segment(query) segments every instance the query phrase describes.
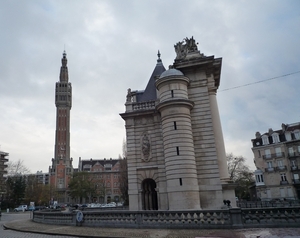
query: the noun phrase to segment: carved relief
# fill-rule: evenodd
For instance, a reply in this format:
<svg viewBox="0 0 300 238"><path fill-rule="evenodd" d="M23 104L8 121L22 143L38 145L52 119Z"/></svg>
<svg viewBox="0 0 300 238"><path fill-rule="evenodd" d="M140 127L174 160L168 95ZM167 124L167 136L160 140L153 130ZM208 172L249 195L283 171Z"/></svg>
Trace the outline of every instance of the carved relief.
<svg viewBox="0 0 300 238"><path fill-rule="evenodd" d="M143 161L148 162L151 158L151 144L149 136L148 137L147 133L144 133L141 137L141 156Z"/></svg>

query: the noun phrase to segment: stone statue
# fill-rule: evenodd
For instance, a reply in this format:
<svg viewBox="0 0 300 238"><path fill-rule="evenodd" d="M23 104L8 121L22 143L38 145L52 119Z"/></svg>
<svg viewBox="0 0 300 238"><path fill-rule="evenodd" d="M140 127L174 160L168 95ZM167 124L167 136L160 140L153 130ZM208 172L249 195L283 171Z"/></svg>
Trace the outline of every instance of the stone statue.
<svg viewBox="0 0 300 238"><path fill-rule="evenodd" d="M142 142L142 150L144 157L148 157L150 153L150 144L148 136L145 134L144 134Z"/></svg>
<svg viewBox="0 0 300 238"><path fill-rule="evenodd" d="M142 159L147 162L150 160L151 150L150 150L151 148L150 141L147 135L148 134L144 134L142 138L141 139L141 147L142 155Z"/></svg>
<svg viewBox="0 0 300 238"><path fill-rule="evenodd" d="M184 40L184 41L179 42L175 45L174 46L176 54L177 54L176 59L184 59L187 55L189 53L196 52L198 51L197 44L193 37L189 39L189 38L186 37Z"/></svg>
<svg viewBox="0 0 300 238"><path fill-rule="evenodd" d="M127 102L131 102L131 89L129 88L127 92L126 100Z"/></svg>

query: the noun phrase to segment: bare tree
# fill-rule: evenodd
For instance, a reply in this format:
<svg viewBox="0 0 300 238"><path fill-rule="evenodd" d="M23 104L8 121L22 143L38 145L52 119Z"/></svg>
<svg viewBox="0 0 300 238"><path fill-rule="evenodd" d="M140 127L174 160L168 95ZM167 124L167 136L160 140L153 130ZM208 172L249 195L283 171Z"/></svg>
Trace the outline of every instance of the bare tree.
<svg viewBox="0 0 300 238"><path fill-rule="evenodd" d="M20 159L16 161L9 161L7 164L7 175L9 176L20 175L29 174L30 172L29 168L25 166L24 161Z"/></svg>
<svg viewBox="0 0 300 238"><path fill-rule="evenodd" d="M120 186L121 196L124 202L124 205L128 205L129 204L128 191L128 176L127 157L127 147L125 139L123 141L122 151L123 149L123 158L120 154L119 156L120 170Z"/></svg>
<svg viewBox="0 0 300 238"><path fill-rule="evenodd" d="M230 179L237 185L235 189L236 195L239 198L246 199L250 199L250 197L249 186L253 185L254 180L253 171L251 171L245 163L246 159L242 156L235 156L231 153L227 155L227 162Z"/></svg>
<svg viewBox="0 0 300 238"><path fill-rule="evenodd" d="M227 162L228 170L230 177L230 179L234 181L238 178L239 178L242 172L246 170L246 171L250 169L245 165L245 158L242 156L235 157L231 152L230 154L227 154Z"/></svg>

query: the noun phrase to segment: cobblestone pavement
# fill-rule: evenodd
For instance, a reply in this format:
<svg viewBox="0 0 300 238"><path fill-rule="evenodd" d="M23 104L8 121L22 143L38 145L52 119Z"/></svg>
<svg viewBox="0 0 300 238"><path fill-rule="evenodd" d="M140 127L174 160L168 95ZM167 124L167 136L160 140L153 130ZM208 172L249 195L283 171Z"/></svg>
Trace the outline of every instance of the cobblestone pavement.
<svg viewBox="0 0 300 238"><path fill-rule="evenodd" d="M0 224L5 226L10 230L4 230L1 226L0 233L0 237L3 238L36 238L40 237L44 238L57 237L55 238L86 237L125 237L154 238L229 238L300 238L300 223L298 228L280 228L238 229L235 230L231 229L224 230L202 229L194 230L196 229L188 229L184 230L180 229L144 229L98 228L83 227L63 226L42 224L33 222L30 219L30 212L16 214L12 213L3 214ZM43 233L41 234L35 234L37 233Z"/></svg>

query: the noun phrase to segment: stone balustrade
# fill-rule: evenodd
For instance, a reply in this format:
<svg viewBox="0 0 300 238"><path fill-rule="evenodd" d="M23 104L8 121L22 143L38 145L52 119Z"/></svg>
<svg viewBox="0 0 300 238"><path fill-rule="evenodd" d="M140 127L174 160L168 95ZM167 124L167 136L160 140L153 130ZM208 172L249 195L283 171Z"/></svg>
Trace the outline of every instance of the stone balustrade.
<svg viewBox="0 0 300 238"><path fill-rule="evenodd" d="M149 102L133 103L132 102L132 107L133 111L140 110L144 110L155 109L155 101L147 101Z"/></svg>
<svg viewBox="0 0 300 238"><path fill-rule="evenodd" d="M68 225L73 226L100 227L137 228L149 228L170 229L174 228L189 229L219 229L242 228L269 227L299 227L300 221L300 207L282 207L280 208L247 208L243 209L239 208L234 208L218 210L181 211L130 211L118 210L102 211L104 210L84 211L57 212L39 211L33 212L32 220L39 223ZM76 218L79 212L83 213L83 220L79 222Z"/></svg>

